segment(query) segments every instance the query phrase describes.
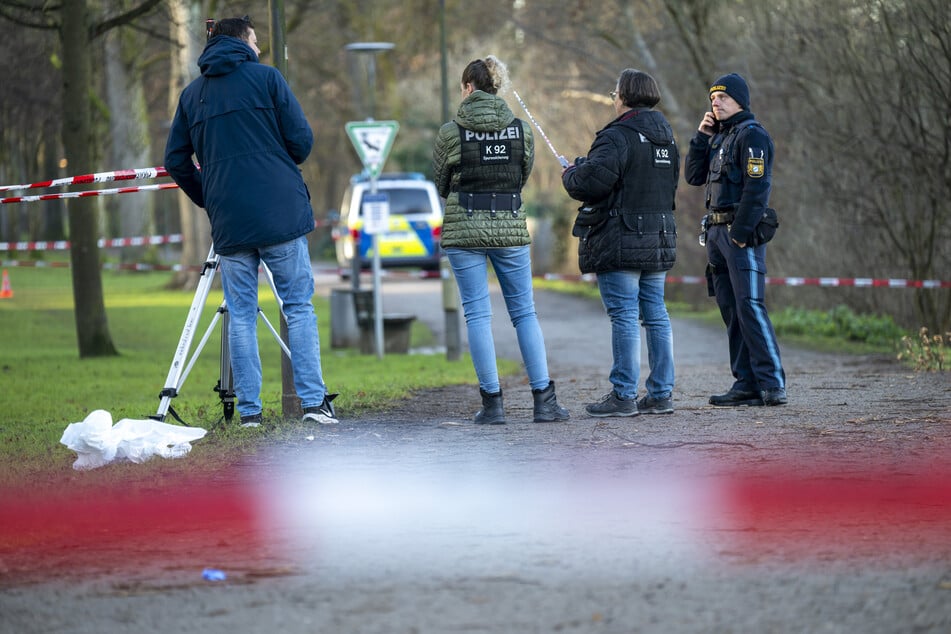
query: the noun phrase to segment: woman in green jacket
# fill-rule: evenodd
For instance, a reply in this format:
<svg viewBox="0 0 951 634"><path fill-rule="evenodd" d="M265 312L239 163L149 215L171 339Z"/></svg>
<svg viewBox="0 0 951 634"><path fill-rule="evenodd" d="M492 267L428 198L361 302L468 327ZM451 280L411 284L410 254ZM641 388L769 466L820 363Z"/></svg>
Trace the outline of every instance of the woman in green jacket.
<svg viewBox="0 0 951 634"><path fill-rule="evenodd" d="M521 190L532 170L534 154L533 137L529 126L516 118L504 100L496 94L508 81L506 68L494 55L468 63L461 79L462 100L454 120L440 127L433 153L435 180L440 195L447 200L441 240L457 281L466 322L469 346L479 383L482 407L473 420L477 423L501 424L506 422L492 334L487 262L491 262L502 291L510 318L515 329L534 400L533 421L538 422L562 421L569 419L569 412L557 403L554 385L549 376L544 340L534 307L529 235L521 200Z"/></svg>

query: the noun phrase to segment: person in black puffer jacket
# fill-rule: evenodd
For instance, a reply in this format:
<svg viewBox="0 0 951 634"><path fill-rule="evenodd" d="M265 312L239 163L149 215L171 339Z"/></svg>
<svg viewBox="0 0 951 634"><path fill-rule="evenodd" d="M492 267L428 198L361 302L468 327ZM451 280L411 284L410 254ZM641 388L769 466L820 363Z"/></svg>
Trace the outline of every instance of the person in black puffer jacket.
<svg viewBox="0 0 951 634"><path fill-rule="evenodd" d="M599 402L585 406L591 416L634 416L640 413L664 414L673 412L672 393L674 382L672 331L664 300L665 273L673 267L676 256L676 230L673 212L679 173L679 155L672 130L663 114L652 109L660 100L659 86L649 74L629 68L621 72L615 90L611 92L617 117L598 132L587 156L578 158L562 173L563 184L570 197L583 202L572 232L579 240L579 265L582 273L596 273L603 303L612 323L613 366L609 377L614 389ZM637 400L640 365L640 321L646 328L650 370L643 399Z"/></svg>

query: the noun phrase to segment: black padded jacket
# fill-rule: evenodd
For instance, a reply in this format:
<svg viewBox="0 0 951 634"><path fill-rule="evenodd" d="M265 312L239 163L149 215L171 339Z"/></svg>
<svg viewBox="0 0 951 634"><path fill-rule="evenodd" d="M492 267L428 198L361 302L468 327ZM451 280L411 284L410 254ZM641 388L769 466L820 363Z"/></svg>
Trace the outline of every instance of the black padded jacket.
<svg viewBox="0 0 951 634"><path fill-rule="evenodd" d="M621 270L665 271L673 268L676 256L676 229L673 211L680 166L679 155L671 127L662 114L654 110L634 108L620 116L598 132L586 158L581 156L563 175L563 185L571 198L584 202L572 233L579 238L579 266L583 274Z"/></svg>

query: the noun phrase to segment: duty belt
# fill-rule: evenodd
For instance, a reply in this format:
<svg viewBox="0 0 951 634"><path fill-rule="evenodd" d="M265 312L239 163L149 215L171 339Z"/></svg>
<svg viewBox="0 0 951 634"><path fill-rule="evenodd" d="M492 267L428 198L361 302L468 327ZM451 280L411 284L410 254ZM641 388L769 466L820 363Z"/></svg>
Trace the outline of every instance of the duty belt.
<svg viewBox="0 0 951 634"><path fill-rule="evenodd" d="M731 211L727 212L712 212L708 214L708 224L711 225L730 224L734 221L735 213Z"/></svg>
<svg viewBox="0 0 951 634"><path fill-rule="evenodd" d="M494 213L498 211L517 212L521 207L522 201L519 193L481 193L459 192L458 195L459 205L463 208L471 215L474 210L487 210Z"/></svg>

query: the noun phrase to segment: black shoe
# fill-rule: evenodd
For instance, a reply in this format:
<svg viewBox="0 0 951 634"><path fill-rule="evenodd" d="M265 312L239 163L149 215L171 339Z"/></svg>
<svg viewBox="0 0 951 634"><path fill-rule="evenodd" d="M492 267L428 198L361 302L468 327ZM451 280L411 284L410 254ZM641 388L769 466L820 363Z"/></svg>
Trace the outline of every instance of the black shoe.
<svg viewBox="0 0 951 634"><path fill-rule="evenodd" d="M769 406L783 405L787 403L787 397L785 388L781 387L777 387L761 391L762 402Z"/></svg>
<svg viewBox="0 0 951 634"><path fill-rule="evenodd" d="M261 413L250 415L240 417L242 427L256 427L261 425L263 418Z"/></svg>
<svg viewBox="0 0 951 634"><path fill-rule="evenodd" d="M597 403L589 404L585 406L585 410L590 416L599 417L630 417L639 415L638 405L636 399L623 399L619 398L614 390L607 394Z"/></svg>
<svg viewBox="0 0 951 634"><path fill-rule="evenodd" d="M335 424L339 422L336 416L332 401L339 395L335 393L333 394L326 394L320 406L312 407L305 407L302 419L304 423Z"/></svg>
<svg viewBox="0 0 951 634"><path fill-rule="evenodd" d="M491 394L486 392L480 388L480 394L483 406L477 413L473 419L475 424L486 424L497 425L506 423L504 412L503 398L501 389L496 393Z"/></svg>
<svg viewBox="0 0 951 634"><path fill-rule="evenodd" d="M671 396L656 399L647 395L642 398L638 403L638 410L640 414L669 414L674 412L673 404Z"/></svg>
<svg viewBox="0 0 951 634"><path fill-rule="evenodd" d="M709 404L716 406L740 406L744 405L753 406L763 406L764 402L759 392L747 391L731 388L726 394L714 395L709 398Z"/></svg>
<svg viewBox="0 0 951 634"><path fill-rule="evenodd" d="M533 398L533 422L547 422L564 421L569 420L570 416L569 411L565 408L559 405L556 398L554 382L550 381L548 386L544 389L540 390L532 390Z"/></svg>

